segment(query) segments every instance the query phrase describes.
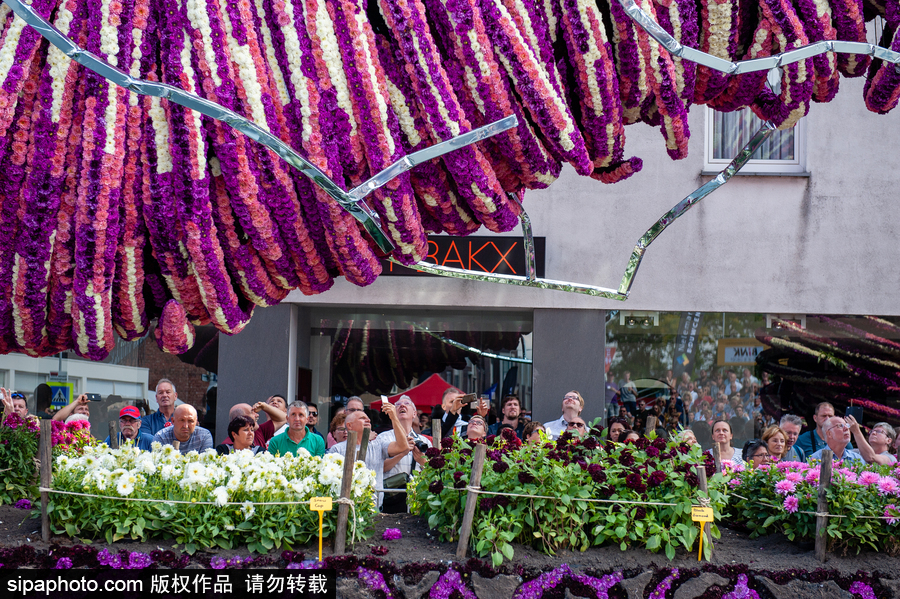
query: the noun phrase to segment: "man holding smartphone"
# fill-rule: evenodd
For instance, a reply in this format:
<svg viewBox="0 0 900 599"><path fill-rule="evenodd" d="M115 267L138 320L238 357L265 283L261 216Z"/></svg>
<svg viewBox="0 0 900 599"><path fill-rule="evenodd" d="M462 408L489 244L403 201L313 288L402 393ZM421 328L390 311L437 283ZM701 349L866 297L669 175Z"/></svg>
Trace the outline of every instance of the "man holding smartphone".
<svg viewBox="0 0 900 599"><path fill-rule="evenodd" d="M89 395L100 397L96 394L80 394L76 400L59 409L53 416L51 420L61 421L65 422L66 419L73 414L80 414L90 418L90 402Z"/></svg>

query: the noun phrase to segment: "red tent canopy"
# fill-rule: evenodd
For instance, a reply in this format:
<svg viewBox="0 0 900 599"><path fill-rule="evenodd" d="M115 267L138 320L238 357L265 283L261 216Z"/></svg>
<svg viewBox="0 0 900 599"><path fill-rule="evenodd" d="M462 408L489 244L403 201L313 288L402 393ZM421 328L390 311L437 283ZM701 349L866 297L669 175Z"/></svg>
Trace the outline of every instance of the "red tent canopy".
<svg viewBox="0 0 900 599"><path fill-rule="evenodd" d="M431 408L435 405L440 405L444 391L453 386L446 382L437 374L432 374L430 377L418 385L404 392L389 397L390 403L395 403L402 395L406 395L410 397L418 409L430 412ZM375 410L380 410L382 402L380 400L371 403L369 407Z"/></svg>

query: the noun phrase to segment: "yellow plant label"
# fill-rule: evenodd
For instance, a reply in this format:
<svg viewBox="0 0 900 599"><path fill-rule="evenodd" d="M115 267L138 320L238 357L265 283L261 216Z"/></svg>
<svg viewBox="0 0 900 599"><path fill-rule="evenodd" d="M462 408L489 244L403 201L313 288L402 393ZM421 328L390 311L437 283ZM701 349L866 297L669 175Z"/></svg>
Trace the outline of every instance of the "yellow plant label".
<svg viewBox="0 0 900 599"><path fill-rule="evenodd" d="M313 511L332 511L332 497L312 497L310 503L310 509Z"/></svg>
<svg viewBox="0 0 900 599"><path fill-rule="evenodd" d="M694 506L691 510L692 521L697 522L714 522L713 509L709 507L698 507Z"/></svg>

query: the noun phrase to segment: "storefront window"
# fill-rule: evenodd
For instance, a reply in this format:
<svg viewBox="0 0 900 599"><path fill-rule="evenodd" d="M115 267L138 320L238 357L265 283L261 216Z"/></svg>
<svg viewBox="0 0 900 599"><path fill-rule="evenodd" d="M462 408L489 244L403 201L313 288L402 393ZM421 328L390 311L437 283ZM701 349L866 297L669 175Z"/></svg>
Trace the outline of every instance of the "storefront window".
<svg viewBox="0 0 900 599"><path fill-rule="evenodd" d="M777 424L783 414L797 414L814 427L812 416L819 402L832 402L837 415L854 414L865 427L881 422L900 426L900 318L893 317L674 312L625 312L611 313L607 326L607 371L612 373L616 386L635 390L637 412L641 407L671 434L702 421L708 424L722 417L731 421L737 448L750 438L758 438L767 426ZM677 416L667 414L674 402Z"/></svg>
<svg viewBox="0 0 900 599"><path fill-rule="evenodd" d="M434 374L465 392L488 395L498 407L503 395L512 394L519 396L525 409L531 409L531 342L533 321L531 313L500 312L399 311L354 312L338 309L320 309L313 312L312 346L328 353L328 360L317 359L312 379L320 381L318 396L344 398L354 395L362 396L366 404L385 395L397 394L423 382ZM327 382L328 390L324 393L323 382Z"/></svg>

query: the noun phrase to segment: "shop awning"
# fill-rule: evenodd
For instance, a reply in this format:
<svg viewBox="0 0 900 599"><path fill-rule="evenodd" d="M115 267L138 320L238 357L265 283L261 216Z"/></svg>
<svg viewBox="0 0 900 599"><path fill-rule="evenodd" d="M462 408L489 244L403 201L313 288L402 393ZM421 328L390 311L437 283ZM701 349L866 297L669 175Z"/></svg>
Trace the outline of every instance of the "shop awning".
<svg viewBox="0 0 900 599"><path fill-rule="evenodd" d="M398 394L389 396L390 403L395 403L402 395L406 395L410 397L418 409L421 409L429 412L434 405L440 405L444 391L453 386L446 382L437 374L432 374L430 377L418 385ZM380 410L382 402L380 400L371 403L369 407L375 410Z"/></svg>

